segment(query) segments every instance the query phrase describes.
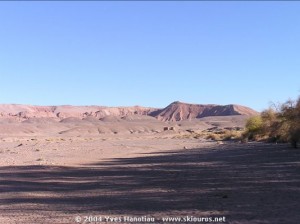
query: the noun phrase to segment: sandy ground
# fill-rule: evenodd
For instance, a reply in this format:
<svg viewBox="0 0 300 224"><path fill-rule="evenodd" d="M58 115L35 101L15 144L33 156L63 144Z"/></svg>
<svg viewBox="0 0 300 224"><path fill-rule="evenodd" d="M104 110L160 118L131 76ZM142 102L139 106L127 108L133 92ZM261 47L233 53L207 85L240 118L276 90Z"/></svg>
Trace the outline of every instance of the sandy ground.
<svg viewBox="0 0 300 224"><path fill-rule="evenodd" d="M300 224L300 150L294 150L284 144L265 144L253 143L243 144L227 142L223 144L199 139L176 139L167 135L161 136L150 135L122 136L107 135L99 137L34 137L2 138L0 144L0 223L6 224L15 223L102 223L84 221L101 219L103 223L146 223L202 223L190 221L163 222L162 217L225 217L226 223L292 224ZM133 222L124 220L124 216L154 218L155 222ZM113 218L108 222L104 222L107 216ZM76 218L80 217L80 222L76 222Z"/></svg>

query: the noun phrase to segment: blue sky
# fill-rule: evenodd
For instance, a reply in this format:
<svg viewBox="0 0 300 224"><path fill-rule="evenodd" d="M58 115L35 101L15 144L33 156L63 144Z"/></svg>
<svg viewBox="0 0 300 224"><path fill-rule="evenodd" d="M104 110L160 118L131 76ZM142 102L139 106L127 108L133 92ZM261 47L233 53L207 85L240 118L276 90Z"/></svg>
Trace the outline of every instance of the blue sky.
<svg viewBox="0 0 300 224"><path fill-rule="evenodd" d="M0 2L0 103L9 103L43 105L89 105L128 106L137 105L157 107L163 107L176 100L192 103L237 104L245 105L260 111L268 107L270 102L283 102L289 98L296 99L300 92L300 2L245 2L241 1L227 2L168 2L151 1L115 2L86 2L82 1L52 2Z"/></svg>

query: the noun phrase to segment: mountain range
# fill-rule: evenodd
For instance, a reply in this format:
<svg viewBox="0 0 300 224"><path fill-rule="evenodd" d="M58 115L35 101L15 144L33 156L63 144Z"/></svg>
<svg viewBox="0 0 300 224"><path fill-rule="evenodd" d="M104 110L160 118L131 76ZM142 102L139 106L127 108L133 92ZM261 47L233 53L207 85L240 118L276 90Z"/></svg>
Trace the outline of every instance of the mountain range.
<svg viewBox="0 0 300 224"><path fill-rule="evenodd" d="M67 105L59 106L38 106L14 104L0 104L0 118L4 118L22 121L32 118L54 118L58 120L62 120L70 117L83 119L92 117L100 120L109 117L122 117L132 115L147 115L156 118L161 121L179 121L212 116L242 115L246 115L251 116L259 113L258 112L248 107L234 104L226 105L204 104L190 104L176 101L164 108L156 108L136 106L128 107L116 107L94 106L71 106Z"/></svg>

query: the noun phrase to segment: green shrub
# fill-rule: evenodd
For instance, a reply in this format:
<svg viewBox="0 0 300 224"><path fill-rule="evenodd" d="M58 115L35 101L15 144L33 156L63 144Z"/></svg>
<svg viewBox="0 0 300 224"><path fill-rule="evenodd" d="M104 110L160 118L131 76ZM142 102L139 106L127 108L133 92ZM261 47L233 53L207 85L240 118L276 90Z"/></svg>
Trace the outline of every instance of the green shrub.
<svg viewBox="0 0 300 224"><path fill-rule="evenodd" d="M248 130L250 132L257 132L261 131L262 125L262 120L261 116L255 116L250 118L249 118L246 123L246 130Z"/></svg>
<svg viewBox="0 0 300 224"><path fill-rule="evenodd" d="M248 119L245 126L246 130L243 136L249 139L250 140L258 140L258 138L262 133L263 123L262 118L259 114L258 116L254 116Z"/></svg>

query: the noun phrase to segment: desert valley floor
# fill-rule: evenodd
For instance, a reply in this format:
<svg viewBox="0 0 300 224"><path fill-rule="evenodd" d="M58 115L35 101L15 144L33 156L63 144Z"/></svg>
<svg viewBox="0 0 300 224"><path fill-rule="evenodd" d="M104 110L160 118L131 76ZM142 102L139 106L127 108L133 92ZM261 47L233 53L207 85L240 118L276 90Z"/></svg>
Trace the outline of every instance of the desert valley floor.
<svg viewBox="0 0 300 224"><path fill-rule="evenodd" d="M204 119L192 122L170 123L164 125L176 128L172 130L164 130L163 125L153 122L147 126L139 122L128 126L132 119L120 125L120 121L101 121L102 133L98 133L99 128L91 124L77 125L77 120L72 119L59 124L37 123L33 120L25 123L2 122L0 140L0 224L23 223L30 224L35 223L84 223L85 216L110 217L115 218L127 216L134 217L148 217L155 218L155 223L201 223L199 222L163 222L162 217L226 217L226 223L235 224L300 224L300 150L292 149L288 144L241 143L234 141L214 141L203 138L196 138L191 133L213 127L242 126L243 122L236 117L218 118ZM121 223L116 220L109 223Z"/></svg>

